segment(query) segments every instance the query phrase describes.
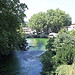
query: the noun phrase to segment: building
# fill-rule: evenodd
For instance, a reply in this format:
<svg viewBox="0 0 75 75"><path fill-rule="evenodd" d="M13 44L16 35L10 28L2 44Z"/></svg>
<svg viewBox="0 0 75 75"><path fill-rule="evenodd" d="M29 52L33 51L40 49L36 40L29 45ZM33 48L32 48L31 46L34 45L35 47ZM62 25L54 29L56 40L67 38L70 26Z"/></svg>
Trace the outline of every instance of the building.
<svg viewBox="0 0 75 75"><path fill-rule="evenodd" d="M50 38L57 37L57 33L50 33L48 37Z"/></svg>
<svg viewBox="0 0 75 75"><path fill-rule="evenodd" d="M75 30L75 23L69 26L66 26L67 31Z"/></svg>
<svg viewBox="0 0 75 75"><path fill-rule="evenodd" d="M24 30L26 34L31 35L29 34L34 34L35 33L36 35L36 30L31 30L31 28L25 27L21 28Z"/></svg>
<svg viewBox="0 0 75 75"><path fill-rule="evenodd" d="M23 27L22 29L24 30L26 34L31 34L32 30L31 29L27 27Z"/></svg>

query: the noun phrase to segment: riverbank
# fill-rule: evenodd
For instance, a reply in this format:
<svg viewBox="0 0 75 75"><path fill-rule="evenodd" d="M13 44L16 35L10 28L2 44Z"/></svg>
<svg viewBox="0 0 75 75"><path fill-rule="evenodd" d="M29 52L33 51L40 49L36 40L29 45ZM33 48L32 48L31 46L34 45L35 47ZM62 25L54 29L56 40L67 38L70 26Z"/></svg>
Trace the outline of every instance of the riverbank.
<svg viewBox="0 0 75 75"><path fill-rule="evenodd" d="M47 44L47 40L49 39L45 38L28 38L26 39L28 43L28 45L29 47L30 45L29 50L26 51L22 50L15 50L12 56L9 57L5 59L2 60L4 61L0 61L0 74L3 75L36 75L34 74L38 75L42 75L39 73L42 72L42 64L40 58L42 57L38 57L45 52L45 45Z"/></svg>
<svg viewBox="0 0 75 75"><path fill-rule="evenodd" d="M32 35L26 34L26 38L48 38L48 35L33 35L35 34Z"/></svg>

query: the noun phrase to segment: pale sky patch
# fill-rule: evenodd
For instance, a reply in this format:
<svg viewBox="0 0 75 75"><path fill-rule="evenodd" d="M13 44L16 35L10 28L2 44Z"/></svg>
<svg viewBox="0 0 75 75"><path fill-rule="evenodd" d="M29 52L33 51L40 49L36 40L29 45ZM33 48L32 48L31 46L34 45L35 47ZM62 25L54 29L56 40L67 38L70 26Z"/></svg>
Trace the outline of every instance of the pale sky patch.
<svg viewBox="0 0 75 75"><path fill-rule="evenodd" d="M31 18L30 17L34 14L38 13L39 12L45 12L49 9L54 9L54 11L57 7L58 8L64 11L69 14L72 18L72 23L75 23L75 9L74 11L75 7L75 0L20 0L21 4L22 3L28 4L27 5L29 9L25 11L25 12L27 16L27 18L25 18L25 21L29 21L27 20Z"/></svg>

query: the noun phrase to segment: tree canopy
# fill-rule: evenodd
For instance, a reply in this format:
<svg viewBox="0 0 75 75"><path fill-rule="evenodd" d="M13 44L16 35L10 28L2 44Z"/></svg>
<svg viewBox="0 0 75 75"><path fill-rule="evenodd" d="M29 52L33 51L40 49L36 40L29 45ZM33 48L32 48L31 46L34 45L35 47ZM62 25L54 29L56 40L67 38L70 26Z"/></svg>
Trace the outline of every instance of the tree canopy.
<svg viewBox="0 0 75 75"><path fill-rule="evenodd" d="M75 31L67 31L63 29L64 30L61 30L58 34L56 38L50 38L46 47L48 51L44 54L42 60L43 66L41 74L43 75L47 75L52 74L53 75L53 74L57 75L56 71L57 72L58 70L58 74L59 74L60 75L62 74L60 74L59 73L62 73L63 75L63 70L65 73L66 75L66 70L65 72L64 69L65 69L64 66L65 64L68 68L68 65L72 65L74 63L75 63L75 35L72 34L75 34ZM62 69L59 67L57 66L61 66L61 64L62 66L63 64ZM75 64L72 66L74 67L75 65ZM69 73L68 71L67 73Z"/></svg>
<svg viewBox="0 0 75 75"><path fill-rule="evenodd" d="M41 32L44 30L45 23L46 25L45 20L45 13L39 12L41 13L35 14L29 19L28 27L29 26L31 28L36 30L38 32L36 33Z"/></svg>
<svg viewBox="0 0 75 75"><path fill-rule="evenodd" d="M53 10L52 8L51 10L47 10L46 14L45 12L41 12L37 14L34 14L29 20L28 26L36 30L37 32L42 31L46 33L49 33L50 31L54 32L58 32L63 26L67 26L71 25L71 18L69 14L67 14L63 11L59 9Z"/></svg>
<svg viewBox="0 0 75 75"><path fill-rule="evenodd" d="M25 10L27 7L27 5L22 3L21 4L19 0L0 0L0 34L1 32L0 37L0 54L8 54L12 51L11 50L15 49L18 45L18 44L20 41L22 37L21 38L21 33L18 31L16 30L20 29L20 26L23 21L24 23L24 17L27 15L24 14Z"/></svg>

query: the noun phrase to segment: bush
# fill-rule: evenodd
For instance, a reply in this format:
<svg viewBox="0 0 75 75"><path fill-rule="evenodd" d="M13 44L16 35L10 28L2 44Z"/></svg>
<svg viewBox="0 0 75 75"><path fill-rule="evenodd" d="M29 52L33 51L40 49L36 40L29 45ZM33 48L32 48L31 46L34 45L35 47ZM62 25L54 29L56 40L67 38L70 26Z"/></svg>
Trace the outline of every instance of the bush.
<svg viewBox="0 0 75 75"><path fill-rule="evenodd" d="M75 36L72 36L74 35L70 32L65 31L61 30L58 34L56 38L50 38L46 47L48 51L46 52L42 59L43 67L42 71L42 75L52 75L50 74L55 75L55 74L58 70L59 71L57 75L69 75L68 74L63 72L64 71L68 71L68 70L64 70L64 66L61 66L63 67L61 70L61 67L58 68L56 67L63 65L66 65L65 69L66 69L67 66L67 68L70 67L71 69L69 69L69 71L73 68L70 66L73 64L75 55ZM62 71L62 73L62 74L59 73ZM56 72L54 71L56 70ZM57 68L57 71L56 69ZM74 74L74 71L73 72Z"/></svg>
<svg viewBox="0 0 75 75"><path fill-rule="evenodd" d="M58 67L57 67L56 71L56 75L74 75L75 73L75 64L71 65L62 65Z"/></svg>

